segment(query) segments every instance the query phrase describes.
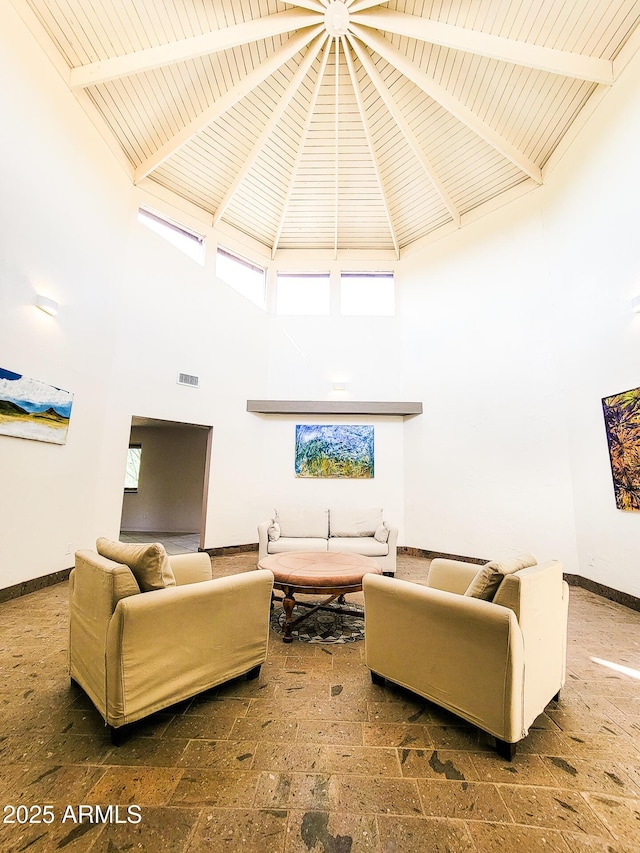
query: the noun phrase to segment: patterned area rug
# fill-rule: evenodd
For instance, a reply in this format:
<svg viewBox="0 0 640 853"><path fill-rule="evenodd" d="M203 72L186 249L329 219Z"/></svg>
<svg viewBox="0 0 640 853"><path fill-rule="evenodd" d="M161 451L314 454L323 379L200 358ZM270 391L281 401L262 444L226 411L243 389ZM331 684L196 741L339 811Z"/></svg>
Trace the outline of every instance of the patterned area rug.
<svg viewBox="0 0 640 853"><path fill-rule="evenodd" d="M338 605L330 605L331 610L319 610L309 616L296 628L292 629L292 637L296 640L309 643L324 644L341 644L359 641L364 639L364 617L337 612ZM285 614L281 604L276 603L271 616L271 629L281 636L284 632ZM308 608L295 605L293 613L294 620L307 611L308 613ZM362 614L364 610L363 605L353 604L347 604L348 609Z"/></svg>

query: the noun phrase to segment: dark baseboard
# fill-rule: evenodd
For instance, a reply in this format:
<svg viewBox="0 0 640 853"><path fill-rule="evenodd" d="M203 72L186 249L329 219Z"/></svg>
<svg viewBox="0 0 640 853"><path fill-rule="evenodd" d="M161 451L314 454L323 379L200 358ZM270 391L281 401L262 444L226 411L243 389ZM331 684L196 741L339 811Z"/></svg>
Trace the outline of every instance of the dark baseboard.
<svg viewBox="0 0 640 853"><path fill-rule="evenodd" d="M225 546L214 548L201 548L197 549L212 556L231 556L234 554L244 553L254 551L258 552L258 543L249 543L245 544L232 546Z"/></svg>
<svg viewBox="0 0 640 853"><path fill-rule="evenodd" d="M397 546L397 553L431 560L439 558L458 560L473 564L482 565L489 561L488 559L459 555L450 554L442 552L438 552L424 549L404 546Z"/></svg>
<svg viewBox="0 0 640 853"><path fill-rule="evenodd" d="M640 611L640 599L632 595L609 587L579 575L565 573L564 578L570 586L574 586L585 589L607 599L636 611Z"/></svg>
<svg viewBox="0 0 640 853"><path fill-rule="evenodd" d="M68 568L55 572L51 574L31 579L12 586L0 589L0 603L14 599L67 580L72 569Z"/></svg>
<svg viewBox="0 0 640 853"><path fill-rule="evenodd" d="M569 585L584 589L636 611L640 612L640 598L604 585L579 575L565 573L564 577ZM67 580L72 569L71 567L47 575L31 579L0 590L0 604ZM485 563L487 559L459 555L455 555L418 548L398 546L397 553L431 560L437 558L454 559L481 565ZM213 556L231 556L235 554L258 551L258 543L249 543L240 545L203 549L198 550Z"/></svg>

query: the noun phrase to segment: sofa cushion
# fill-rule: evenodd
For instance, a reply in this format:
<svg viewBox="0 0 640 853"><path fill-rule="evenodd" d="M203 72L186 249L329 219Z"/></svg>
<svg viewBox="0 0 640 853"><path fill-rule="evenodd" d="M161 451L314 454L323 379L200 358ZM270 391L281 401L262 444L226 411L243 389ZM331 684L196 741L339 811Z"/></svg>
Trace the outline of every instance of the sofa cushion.
<svg viewBox="0 0 640 853"><path fill-rule="evenodd" d="M269 541L267 549L268 554L274 554L295 551L327 551L327 538L313 538L287 537L281 536L277 541Z"/></svg>
<svg viewBox="0 0 640 853"><path fill-rule="evenodd" d="M176 582L164 547L161 543L138 544L131 544L112 541L102 537L97 540L96 549L100 555L121 564L128 566L133 574L142 592L161 589L174 586Z"/></svg>
<svg viewBox="0 0 640 853"><path fill-rule="evenodd" d="M280 538L281 534L281 530L280 526L278 522L273 522L268 529L268 537L270 541L276 541Z"/></svg>
<svg viewBox="0 0 640 853"><path fill-rule="evenodd" d="M327 538L329 522L327 509L308 508L310 509L286 508L275 511L275 521L279 524L282 537Z"/></svg>
<svg viewBox="0 0 640 853"><path fill-rule="evenodd" d="M370 557L378 557L387 556L389 551L387 542L382 543L373 537L331 537L328 542L328 550L332 552L340 552L355 553Z"/></svg>
<svg viewBox="0 0 640 853"><path fill-rule="evenodd" d="M525 568L536 565L536 558L530 554L524 554L517 557L499 561L492 561L481 567L465 591L463 595L489 601L493 601L495 595L505 576Z"/></svg>
<svg viewBox="0 0 640 853"><path fill-rule="evenodd" d="M377 508L361 509L336 509L332 508L329 515L330 537L373 537L377 529L383 522L383 516L382 509Z"/></svg>

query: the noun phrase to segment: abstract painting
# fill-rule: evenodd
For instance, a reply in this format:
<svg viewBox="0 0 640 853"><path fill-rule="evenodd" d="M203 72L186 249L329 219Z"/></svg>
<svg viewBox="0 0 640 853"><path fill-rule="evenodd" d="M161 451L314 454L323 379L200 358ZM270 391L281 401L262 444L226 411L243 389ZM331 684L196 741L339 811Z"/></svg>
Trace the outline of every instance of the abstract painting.
<svg viewBox="0 0 640 853"><path fill-rule="evenodd" d="M0 368L0 434L5 435L65 445L73 399L73 394L34 379L30 379L19 374Z"/></svg>
<svg viewBox="0 0 640 853"><path fill-rule="evenodd" d="M297 425L295 447L295 472L297 477L320 478L374 478L374 427L354 425Z"/></svg>
<svg viewBox="0 0 640 853"><path fill-rule="evenodd" d="M631 390L607 397L602 400L605 424L613 478L615 498L617 508L623 510L640 511L640 388Z"/></svg>

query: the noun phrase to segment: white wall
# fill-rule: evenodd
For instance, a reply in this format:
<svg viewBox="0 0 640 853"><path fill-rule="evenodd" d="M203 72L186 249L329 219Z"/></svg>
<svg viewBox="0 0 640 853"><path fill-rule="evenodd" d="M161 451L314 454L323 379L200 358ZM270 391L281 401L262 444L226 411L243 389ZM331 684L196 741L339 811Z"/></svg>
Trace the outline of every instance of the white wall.
<svg viewBox="0 0 640 853"><path fill-rule="evenodd" d="M566 570L639 596L640 514L616 511L601 406L603 396L640 386L640 318L631 314L630 299L640 291L640 257L637 251L637 224L640 218L640 65L637 60L601 105L581 137L537 191L405 261L401 267L402 314L405 324L405 362L413 380L420 384L427 414L406 424L406 538L412 545L482 557L531 549L541 558L561 558Z"/></svg>
<svg viewBox="0 0 640 853"><path fill-rule="evenodd" d="M382 507L385 520L403 529L404 505L403 462L403 420L396 417L377 417L371 420L361 416L285 416L261 415L256 417L260 419L261 441L264 451L257 479L261 485L262 504L260 520L270 519L275 509L286 507ZM374 477L370 479L331 479L297 478L294 470L295 430L296 424L368 424L374 426Z"/></svg>
<svg viewBox="0 0 640 853"><path fill-rule="evenodd" d="M9 3L4 5L0 30L0 110L4 127L0 139L0 334L2 367L73 392L74 398L67 444L63 446L0 436L0 588L70 566L73 556L64 552L85 543L95 533L102 508L100 484L102 449L109 420L111 367L116 342L114 319L118 312L127 234L126 212L131 200L128 182L42 52L28 36ZM60 302L59 318L48 317L33 306L38 291Z"/></svg>
<svg viewBox="0 0 640 853"><path fill-rule="evenodd" d="M601 403L601 398L640 386L640 316L631 312L631 299L640 293L639 225L640 221L640 62L638 57L597 111L586 135L575 145L554 176L554 190L546 215L547 251L559 324L564 331L557 343L565 401L578 549L578 573L609 586L640 597L640 513L616 509Z"/></svg>
<svg viewBox="0 0 640 853"><path fill-rule="evenodd" d="M404 354L406 369L424 402L425 415L408 422L405 435L406 540L415 546L448 553L486 558L531 549L541 558L564 558L569 571L575 570L575 542L568 449L562 397L555 366L557 326L550 304L551 290L544 260L544 238L536 194L434 246L431 252L407 259L401 270L402 311L405 325Z"/></svg>
<svg viewBox="0 0 640 853"><path fill-rule="evenodd" d="M261 440L264 452L260 464L259 490L262 498L262 518L270 517L275 507L299 505L382 507L386 518L399 527L399 542L404 542L404 467L403 444L404 422L402 418L370 418L347 416L253 416L260 418ZM399 401L408 399L401 367L401 320L397 317L342 317L339 312L339 273L346 268L393 270L394 264L387 261L362 265L358 260L349 263L323 262L319 268L332 276L332 312L330 317L298 317L270 315L268 319L269 333L267 360L269 373L266 393L252 395L257 398L296 400L322 400ZM371 480L344 480L295 478L294 470L295 424L350 424L374 425L375 473ZM344 383L345 391L332 391L334 381Z"/></svg>

